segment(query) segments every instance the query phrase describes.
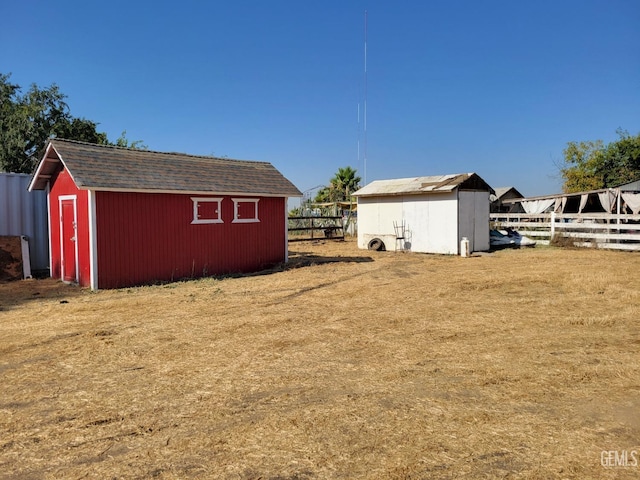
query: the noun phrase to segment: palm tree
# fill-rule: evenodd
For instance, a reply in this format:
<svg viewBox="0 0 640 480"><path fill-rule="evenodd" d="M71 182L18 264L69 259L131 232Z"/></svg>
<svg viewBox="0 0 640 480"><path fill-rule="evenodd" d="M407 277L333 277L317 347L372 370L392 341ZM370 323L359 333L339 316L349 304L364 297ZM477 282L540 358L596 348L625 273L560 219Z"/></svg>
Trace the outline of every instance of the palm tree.
<svg viewBox="0 0 640 480"><path fill-rule="evenodd" d="M339 201L351 201L351 194L358 189L359 190L361 178L356 175L356 170L349 166L343 168L341 167L331 180L331 184L335 190L340 192L340 197L343 197Z"/></svg>
<svg viewBox="0 0 640 480"><path fill-rule="evenodd" d="M340 167L335 175L330 179L330 184L319 191L316 196L315 200L317 203L326 202L330 202L351 201L351 194L357 190L360 186L361 178L356 175L357 171L348 165L347 167Z"/></svg>

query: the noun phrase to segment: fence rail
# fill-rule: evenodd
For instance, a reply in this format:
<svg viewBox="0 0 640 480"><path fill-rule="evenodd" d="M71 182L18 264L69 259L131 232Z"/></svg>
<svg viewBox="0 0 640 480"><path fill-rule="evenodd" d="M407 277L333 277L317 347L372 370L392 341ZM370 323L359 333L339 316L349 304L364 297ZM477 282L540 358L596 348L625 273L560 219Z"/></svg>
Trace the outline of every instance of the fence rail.
<svg viewBox="0 0 640 480"><path fill-rule="evenodd" d="M323 238L337 240L344 240L344 235L343 225L341 216L319 216L315 217L311 216L307 217L303 216L290 216L288 219L289 242L316 240Z"/></svg>
<svg viewBox="0 0 640 480"><path fill-rule="evenodd" d="M534 239L541 244L548 244L553 239L565 239L577 246L634 251L640 251L640 215L595 213L571 214L558 214L554 213L538 214L511 214L491 213L490 220L492 228L500 229L510 227Z"/></svg>

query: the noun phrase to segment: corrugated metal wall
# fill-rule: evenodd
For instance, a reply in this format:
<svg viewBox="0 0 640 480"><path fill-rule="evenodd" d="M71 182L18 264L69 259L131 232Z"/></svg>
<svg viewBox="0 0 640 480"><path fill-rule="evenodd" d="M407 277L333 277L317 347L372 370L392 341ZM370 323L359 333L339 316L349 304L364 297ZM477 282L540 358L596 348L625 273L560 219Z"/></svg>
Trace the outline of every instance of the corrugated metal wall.
<svg viewBox="0 0 640 480"><path fill-rule="evenodd" d="M28 186L32 176L25 174L0 173L0 235L24 235L28 237L29 243L31 270L45 270L49 268L48 227L47 214L47 201L45 191L28 192Z"/></svg>

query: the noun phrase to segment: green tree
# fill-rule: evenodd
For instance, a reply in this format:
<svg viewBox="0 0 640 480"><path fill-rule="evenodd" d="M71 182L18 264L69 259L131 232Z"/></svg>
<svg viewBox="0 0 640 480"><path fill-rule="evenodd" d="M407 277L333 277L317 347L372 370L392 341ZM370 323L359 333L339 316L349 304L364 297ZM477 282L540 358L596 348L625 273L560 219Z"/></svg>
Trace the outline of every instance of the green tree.
<svg viewBox="0 0 640 480"><path fill-rule="evenodd" d="M640 133L636 136L632 136L626 131L618 129L619 140L611 143L607 146L606 153L606 172L604 177L606 186L616 186L634 181L640 179Z"/></svg>
<svg viewBox="0 0 640 480"><path fill-rule="evenodd" d="M569 142L563 152L564 156L564 162L560 167L560 172L563 179L563 191L568 193L613 187L640 179L640 135L632 136L625 131L618 128L617 132L619 139L606 145L601 140L577 142Z"/></svg>
<svg viewBox="0 0 640 480"><path fill-rule="evenodd" d="M54 136L60 138L69 139L104 145L110 144L107 137L106 133L100 132L97 131L97 123L91 121L83 118L72 118L69 120L63 120L56 124L53 129Z"/></svg>
<svg viewBox="0 0 640 480"><path fill-rule="evenodd" d="M144 144L142 140L129 141L126 136L126 130L122 132L120 137L111 145L127 148L139 150L147 150L148 146Z"/></svg>
<svg viewBox="0 0 640 480"><path fill-rule="evenodd" d="M357 176L357 171L348 165L347 167L340 167L336 173L331 179L329 185L319 190L315 198L316 203L328 202L351 201L351 194L360 188L361 177Z"/></svg>
<svg viewBox="0 0 640 480"><path fill-rule="evenodd" d="M46 88L41 88L34 84L23 95L20 86L10 82L10 74L0 74L0 171L19 173L32 173L43 153L48 138L55 137L107 145L118 145L130 148L146 148L141 141L128 142L124 132L115 144L110 142L105 133L96 131L98 124L89 120L72 116L65 101L66 95L60 92L58 86L54 84Z"/></svg>
<svg viewBox="0 0 640 480"><path fill-rule="evenodd" d="M35 163L34 158L39 152L48 136L52 133L54 125L69 120L68 108L64 100L64 96L59 92L58 87L54 85L46 89L40 89L34 85L23 95L20 94L20 87L9 82L9 75L1 74L0 79L0 167L4 170L18 173L23 172L30 173Z"/></svg>

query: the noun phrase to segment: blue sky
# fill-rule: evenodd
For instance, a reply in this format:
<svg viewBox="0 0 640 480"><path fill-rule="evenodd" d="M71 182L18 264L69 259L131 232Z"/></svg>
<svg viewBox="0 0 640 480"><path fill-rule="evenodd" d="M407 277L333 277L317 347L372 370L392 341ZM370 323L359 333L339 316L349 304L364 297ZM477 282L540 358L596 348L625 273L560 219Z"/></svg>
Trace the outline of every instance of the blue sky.
<svg viewBox="0 0 640 480"><path fill-rule="evenodd" d="M615 140L617 127L640 134L640 2L636 0L444 1L218 1L43 1L4 2L0 9L0 73L12 73L11 80L26 89L32 82L43 88L55 82L66 95L72 115L96 121L113 141L126 129L129 140L142 140L152 150L270 161L302 191L327 183L340 166L353 166L367 180L477 171L493 187L512 185L528 196L558 192L561 186L556 165L568 141ZM365 9L367 13L367 76L364 72ZM365 89L367 109L365 150L364 117Z"/></svg>

